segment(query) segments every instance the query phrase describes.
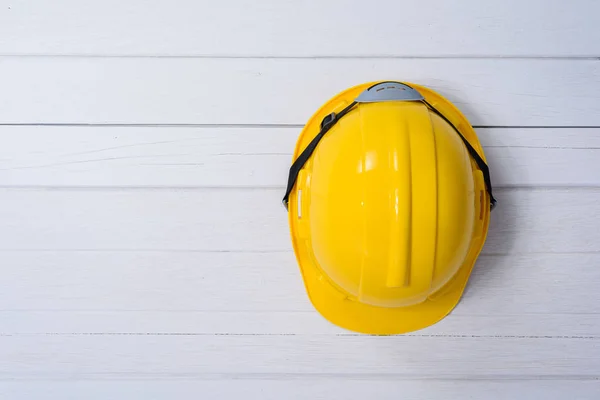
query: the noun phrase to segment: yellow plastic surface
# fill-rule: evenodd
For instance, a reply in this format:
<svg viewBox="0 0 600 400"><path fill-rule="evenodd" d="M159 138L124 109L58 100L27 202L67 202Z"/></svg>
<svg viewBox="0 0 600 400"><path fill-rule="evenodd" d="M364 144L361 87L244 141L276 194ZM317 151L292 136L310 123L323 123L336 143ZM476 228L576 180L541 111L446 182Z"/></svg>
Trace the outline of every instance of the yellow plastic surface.
<svg viewBox="0 0 600 400"><path fill-rule="evenodd" d="M450 312L459 301L475 261L484 244L490 216L490 201L483 178L458 135L448 123L420 103L410 100L359 104L331 128L301 171L289 201L289 221L293 245L309 297L317 310L332 323L353 331L374 334L397 334L421 329L437 322ZM340 111L374 83L367 83L346 90L332 99L316 112L303 129L295 149L294 160L319 131L321 121L328 113ZM451 103L429 89L408 83L452 122L483 157L483 151L475 133L466 119Z"/></svg>

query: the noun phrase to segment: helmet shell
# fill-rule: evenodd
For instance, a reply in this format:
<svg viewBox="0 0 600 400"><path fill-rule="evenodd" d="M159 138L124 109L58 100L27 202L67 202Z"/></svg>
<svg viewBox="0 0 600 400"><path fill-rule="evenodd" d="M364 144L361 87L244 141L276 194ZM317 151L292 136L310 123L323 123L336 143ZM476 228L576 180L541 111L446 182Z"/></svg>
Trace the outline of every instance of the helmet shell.
<svg viewBox="0 0 600 400"><path fill-rule="evenodd" d="M452 126L417 99L395 100L359 102L329 130L301 171L289 200L289 220L293 244L309 296L316 309L331 322L354 331L375 334L403 333L423 328L437 322L453 309L459 300L475 261L484 243L489 221L489 198L481 172L471 158L463 142ZM319 124L326 115L344 108L374 84L368 83L347 90L326 103L309 121L300 135L294 157L295 159L319 131ZM476 135L464 116L446 100L429 89L410 84L420 95L448 118L479 153L484 154Z"/></svg>

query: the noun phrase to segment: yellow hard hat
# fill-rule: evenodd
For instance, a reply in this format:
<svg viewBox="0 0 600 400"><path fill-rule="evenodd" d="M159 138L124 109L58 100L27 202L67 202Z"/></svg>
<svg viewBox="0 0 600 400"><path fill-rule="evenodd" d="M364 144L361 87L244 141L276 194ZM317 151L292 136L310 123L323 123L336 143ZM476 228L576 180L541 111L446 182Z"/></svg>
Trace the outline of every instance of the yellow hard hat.
<svg viewBox="0 0 600 400"><path fill-rule="evenodd" d="M287 208L293 245L309 297L317 310L332 323L353 331L374 334L396 334L422 329L439 321L452 310L459 301L473 266L485 242L491 210L495 204L488 167L476 134L465 117L448 101L430 89L418 85L396 82L379 82L359 85L342 92L319 109L306 124L297 142L284 201Z"/></svg>

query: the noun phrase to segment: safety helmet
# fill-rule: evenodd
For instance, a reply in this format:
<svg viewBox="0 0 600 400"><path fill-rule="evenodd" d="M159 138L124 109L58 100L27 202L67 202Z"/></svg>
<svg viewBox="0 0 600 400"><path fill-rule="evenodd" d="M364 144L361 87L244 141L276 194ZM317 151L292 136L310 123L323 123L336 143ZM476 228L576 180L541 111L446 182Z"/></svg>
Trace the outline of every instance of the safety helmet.
<svg viewBox="0 0 600 400"><path fill-rule="evenodd" d="M466 118L448 101L430 89L417 85L398 82L379 82L359 85L344 91L330 100L315 113L301 132L296 146L284 200L288 213L292 242L308 294L315 308L330 322L347 329L368 334L396 334L422 329L439 321L452 310L459 301L473 266L485 242L492 208L495 204L489 172L479 140Z"/></svg>

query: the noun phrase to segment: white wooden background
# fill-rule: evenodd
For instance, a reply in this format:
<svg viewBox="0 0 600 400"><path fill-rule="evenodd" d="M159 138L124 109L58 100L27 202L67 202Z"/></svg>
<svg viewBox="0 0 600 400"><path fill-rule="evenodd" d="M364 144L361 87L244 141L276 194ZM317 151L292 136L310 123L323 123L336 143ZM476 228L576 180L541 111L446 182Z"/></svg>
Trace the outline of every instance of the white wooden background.
<svg viewBox="0 0 600 400"><path fill-rule="evenodd" d="M0 399L177 399L599 399L600 393L600 2L594 0L336 1L175 0L0 0ZM493 214L489 238L461 303L449 317L428 329L403 336L377 337L352 334L329 324L310 306L289 242L286 214L280 204L295 138L311 113L332 95L351 85L378 78L414 81L440 91L463 110L478 130L490 162L500 205Z"/></svg>

